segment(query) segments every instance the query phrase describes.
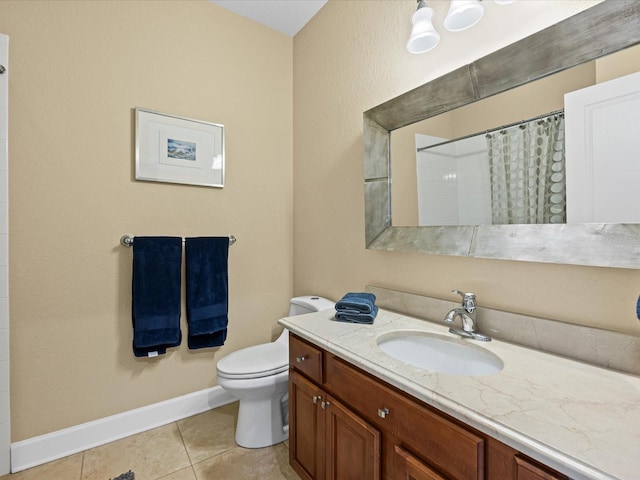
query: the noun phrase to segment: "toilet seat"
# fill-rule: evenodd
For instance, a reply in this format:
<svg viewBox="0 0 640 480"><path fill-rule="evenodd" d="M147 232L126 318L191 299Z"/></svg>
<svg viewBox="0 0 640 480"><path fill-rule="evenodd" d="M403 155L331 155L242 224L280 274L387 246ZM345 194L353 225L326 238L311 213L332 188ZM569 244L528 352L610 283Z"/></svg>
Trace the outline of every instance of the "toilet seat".
<svg viewBox="0 0 640 480"><path fill-rule="evenodd" d="M289 364L288 353L288 349L284 346L276 342L268 343L249 347L233 352L222 359L217 363L217 373L222 377L229 378L242 379L259 378L274 375L288 370Z"/></svg>

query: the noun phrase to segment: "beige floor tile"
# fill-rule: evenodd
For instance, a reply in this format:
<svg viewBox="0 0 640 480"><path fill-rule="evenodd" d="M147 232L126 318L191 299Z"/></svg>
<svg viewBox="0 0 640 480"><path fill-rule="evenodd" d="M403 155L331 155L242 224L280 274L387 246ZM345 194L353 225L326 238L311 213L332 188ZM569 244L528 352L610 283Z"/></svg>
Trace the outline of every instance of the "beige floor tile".
<svg viewBox="0 0 640 480"><path fill-rule="evenodd" d="M237 446L234 440L238 406L237 402L171 424L52 462L15 474L0 476L0 480L106 480L114 478L131 469L137 480L298 480L299 478L288 464L288 441L275 446L261 449L245 449Z"/></svg>
<svg viewBox="0 0 640 480"><path fill-rule="evenodd" d="M161 477L156 480L197 480L195 474L192 467L190 467L183 469L173 473L166 476ZM137 480L137 476L136 479Z"/></svg>
<svg viewBox="0 0 640 480"><path fill-rule="evenodd" d="M235 439L235 430L238 408L238 402L232 403L177 422L181 434L191 462L195 464L236 447Z"/></svg>
<svg viewBox="0 0 640 480"><path fill-rule="evenodd" d="M81 476L82 468L83 452L73 455L13 474L0 476L0 480L38 480L49 479L72 480L80 480Z"/></svg>
<svg viewBox="0 0 640 480"><path fill-rule="evenodd" d="M82 480L103 480L115 477L129 470L134 472L137 480L147 480L156 479L185 468L191 465L176 423L171 424L129 437L84 452L84 460Z"/></svg>
<svg viewBox="0 0 640 480"><path fill-rule="evenodd" d="M230 480L234 479L251 480L300 480L288 463L289 450L282 443L274 446L260 449L246 449L238 447L194 465L194 469L198 480Z"/></svg>

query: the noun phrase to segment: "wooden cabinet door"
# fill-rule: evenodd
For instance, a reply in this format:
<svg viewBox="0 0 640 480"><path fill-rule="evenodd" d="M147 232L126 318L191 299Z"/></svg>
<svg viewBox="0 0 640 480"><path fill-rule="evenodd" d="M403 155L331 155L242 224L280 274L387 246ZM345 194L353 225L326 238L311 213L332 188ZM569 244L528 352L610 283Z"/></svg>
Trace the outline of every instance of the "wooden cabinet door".
<svg viewBox="0 0 640 480"><path fill-rule="evenodd" d="M298 475L305 480L320 480L324 478L325 466L325 444L324 413L319 404L325 400L324 393L315 385L293 370L291 369L289 387L289 412L290 418L289 447L290 463Z"/></svg>
<svg viewBox="0 0 640 480"><path fill-rule="evenodd" d="M394 480L448 480L439 474L405 450L396 445L394 446L395 452L395 473Z"/></svg>
<svg viewBox="0 0 640 480"><path fill-rule="evenodd" d="M398 437L402 439L403 443L420 457L425 458L429 463L452 479L461 480L485 480L485 440L477 433L461 425L430 407L407 401L402 408L402 413L398 413Z"/></svg>
<svg viewBox="0 0 640 480"><path fill-rule="evenodd" d="M380 465L381 437L380 432L362 419L338 403L335 399L330 397L320 405L325 413L327 480L380 480Z"/></svg>

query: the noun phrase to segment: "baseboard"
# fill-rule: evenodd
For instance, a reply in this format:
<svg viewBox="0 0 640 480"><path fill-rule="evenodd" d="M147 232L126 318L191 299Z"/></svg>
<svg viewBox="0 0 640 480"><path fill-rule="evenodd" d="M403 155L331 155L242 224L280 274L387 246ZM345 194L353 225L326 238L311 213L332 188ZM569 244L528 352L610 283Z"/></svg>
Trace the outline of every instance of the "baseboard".
<svg viewBox="0 0 640 480"><path fill-rule="evenodd" d="M11 446L11 469L13 473L61 458L135 434L173 422L235 401L237 399L218 386L214 387L93 421L14 443Z"/></svg>

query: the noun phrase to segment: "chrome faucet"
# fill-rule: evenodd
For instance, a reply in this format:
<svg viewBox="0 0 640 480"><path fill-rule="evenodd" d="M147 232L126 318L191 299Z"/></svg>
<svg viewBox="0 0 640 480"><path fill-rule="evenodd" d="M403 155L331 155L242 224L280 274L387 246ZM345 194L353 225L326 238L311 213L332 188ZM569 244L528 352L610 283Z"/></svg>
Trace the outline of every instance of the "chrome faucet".
<svg viewBox="0 0 640 480"><path fill-rule="evenodd" d="M451 310L445 315L444 322L451 324L455 324L455 319L459 316L462 322L462 329L450 328L449 332L465 338L469 338L481 341L490 341L492 338L481 333L476 330L476 324L477 306L475 293L465 293L458 290L452 290L452 293L456 293L462 296L462 306Z"/></svg>

